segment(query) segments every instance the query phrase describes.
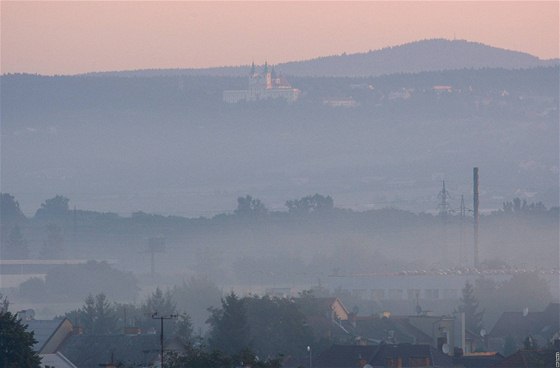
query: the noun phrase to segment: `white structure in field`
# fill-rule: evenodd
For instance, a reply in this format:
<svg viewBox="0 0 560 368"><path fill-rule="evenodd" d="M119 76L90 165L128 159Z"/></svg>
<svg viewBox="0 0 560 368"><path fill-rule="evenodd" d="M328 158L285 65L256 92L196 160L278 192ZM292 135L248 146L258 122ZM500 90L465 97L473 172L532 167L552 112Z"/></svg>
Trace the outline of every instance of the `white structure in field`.
<svg viewBox="0 0 560 368"><path fill-rule="evenodd" d="M248 90L227 90L223 92L223 101L227 103L236 103L244 101L249 102L254 101L276 99L283 99L289 103L295 102L302 91L292 87L284 77L280 75L276 75L274 68L269 68L266 62L262 73L257 72L254 62L251 67L249 78Z"/></svg>

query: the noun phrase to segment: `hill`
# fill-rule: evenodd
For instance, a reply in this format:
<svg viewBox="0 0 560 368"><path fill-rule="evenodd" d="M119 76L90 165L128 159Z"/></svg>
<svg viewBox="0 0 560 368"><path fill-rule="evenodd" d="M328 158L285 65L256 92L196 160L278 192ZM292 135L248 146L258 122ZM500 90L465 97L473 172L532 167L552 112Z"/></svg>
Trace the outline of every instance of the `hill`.
<svg viewBox="0 0 560 368"><path fill-rule="evenodd" d="M416 73L420 72L462 69L500 68L507 69L521 69L555 65L559 63L559 59L543 60L526 53L494 47L480 43L462 40L429 39L361 53L326 56L304 61L296 61L279 64L275 68L284 74L295 76L327 76L350 77L376 76L400 73ZM214 68L194 69L161 69L126 71L103 73L92 73L92 75L147 76L207 75L216 76L246 76L249 66L246 66L227 66Z"/></svg>

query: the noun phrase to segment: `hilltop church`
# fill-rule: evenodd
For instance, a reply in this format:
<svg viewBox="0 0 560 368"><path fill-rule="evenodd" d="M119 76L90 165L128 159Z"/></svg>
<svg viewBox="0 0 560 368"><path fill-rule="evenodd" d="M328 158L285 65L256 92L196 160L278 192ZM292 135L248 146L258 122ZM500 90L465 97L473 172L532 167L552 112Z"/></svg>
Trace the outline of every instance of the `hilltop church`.
<svg viewBox="0 0 560 368"><path fill-rule="evenodd" d="M237 103L243 101L251 102L260 100L283 99L289 103L295 102L300 95L301 91L291 86L288 82L285 77L276 74L274 67L269 68L267 63L265 63L262 73L257 72L255 65L253 62L249 76L248 90L227 90L223 92L223 101L227 103Z"/></svg>

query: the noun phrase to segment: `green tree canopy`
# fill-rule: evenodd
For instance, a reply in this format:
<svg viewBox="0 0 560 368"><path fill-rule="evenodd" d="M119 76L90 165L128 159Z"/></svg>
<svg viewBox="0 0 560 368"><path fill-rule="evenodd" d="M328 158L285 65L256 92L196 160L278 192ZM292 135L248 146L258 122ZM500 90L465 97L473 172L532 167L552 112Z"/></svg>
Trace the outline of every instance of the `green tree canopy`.
<svg viewBox="0 0 560 368"><path fill-rule="evenodd" d="M305 348L312 342L313 338L312 332L307 325L305 316L300 310L298 305L287 298L271 298L267 296L262 297L254 296L255 297L245 298L251 340L253 343L253 349L260 357L274 357L280 354L296 356L300 356L305 353Z"/></svg>
<svg viewBox="0 0 560 368"><path fill-rule="evenodd" d="M211 315L208 321L211 327L209 340L209 344L212 349L219 350L227 354L237 354L251 346L249 326L247 319L247 312L245 302L232 292L221 300L222 308L210 308Z"/></svg>
<svg viewBox="0 0 560 368"><path fill-rule="evenodd" d="M0 366L7 368L18 368L22 367L31 368L40 368L40 358L37 353L33 350L33 346L36 342L33 332L28 332L25 325L18 319L16 315L6 310L1 309L0 312Z"/></svg>

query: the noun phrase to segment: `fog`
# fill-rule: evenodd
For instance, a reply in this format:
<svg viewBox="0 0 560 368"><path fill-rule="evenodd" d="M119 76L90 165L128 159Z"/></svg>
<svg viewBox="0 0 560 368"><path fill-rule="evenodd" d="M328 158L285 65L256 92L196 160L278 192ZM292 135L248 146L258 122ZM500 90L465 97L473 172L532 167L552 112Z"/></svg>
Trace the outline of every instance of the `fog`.
<svg viewBox="0 0 560 368"><path fill-rule="evenodd" d="M412 315L418 305L443 316L457 309L465 282L476 284L480 305L487 309L483 323L490 328L504 311L540 310L559 298L559 171L558 66L527 69L470 69L370 77L287 77L302 93L292 104L281 99L229 104L222 100L222 91L246 88L247 78L222 76L127 76L114 75L57 77L2 75L1 189L2 193L2 291L17 308L34 308L43 319L78 310L88 296L100 293L138 313L151 305L157 292L165 292L201 333L208 328L209 307L220 307L220 298L232 291L242 296L259 295L294 297L309 289L319 296L336 296L362 316L390 310L395 314ZM480 225L478 242L480 265L474 260L473 167L480 169ZM540 295L522 284L539 285Z"/></svg>

